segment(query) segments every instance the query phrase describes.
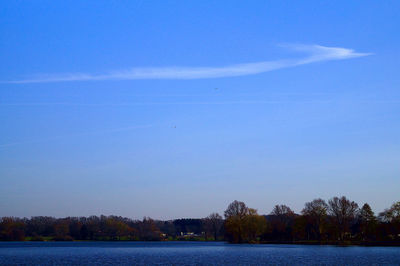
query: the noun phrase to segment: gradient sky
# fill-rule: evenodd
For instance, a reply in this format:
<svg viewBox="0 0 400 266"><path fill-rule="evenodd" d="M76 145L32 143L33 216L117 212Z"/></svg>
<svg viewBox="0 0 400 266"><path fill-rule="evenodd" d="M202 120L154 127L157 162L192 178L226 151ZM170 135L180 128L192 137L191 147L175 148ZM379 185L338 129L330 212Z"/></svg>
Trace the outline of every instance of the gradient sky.
<svg viewBox="0 0 400 266"><path fill-rule="evenodd" d="M221 213L232 200L240 200L262 213L269 213L275 204L286 204L298 213L309 200L344 195L360 204L368 202L377 213L400 199L400 66L399 1L165 1L5 1L0 5L0 216L21 216L48 215L60 217L111 214L137 218L145 216L164 219L188 217L203 217L214 211Z"/></svg>

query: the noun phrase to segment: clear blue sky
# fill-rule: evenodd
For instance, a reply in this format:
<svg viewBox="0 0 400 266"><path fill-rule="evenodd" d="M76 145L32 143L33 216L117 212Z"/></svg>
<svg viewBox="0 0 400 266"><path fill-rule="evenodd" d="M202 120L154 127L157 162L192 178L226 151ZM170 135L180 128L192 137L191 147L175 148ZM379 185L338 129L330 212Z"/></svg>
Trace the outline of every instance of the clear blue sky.
<svg viewBox="0 0 400 266"><path fill-rule="evenodd" d="M39 215L68 216L112 214L136 218L147 216L159 218L203 217L214 211L221 213L232 200L241 200L262 213L269 213L275 204L286 204L299 213L306 201L344 195L360 204L368 202L377 213L400 199L400 33L399 1L90 1L2 1L0 12L0 215L26 216Z"/></svg>

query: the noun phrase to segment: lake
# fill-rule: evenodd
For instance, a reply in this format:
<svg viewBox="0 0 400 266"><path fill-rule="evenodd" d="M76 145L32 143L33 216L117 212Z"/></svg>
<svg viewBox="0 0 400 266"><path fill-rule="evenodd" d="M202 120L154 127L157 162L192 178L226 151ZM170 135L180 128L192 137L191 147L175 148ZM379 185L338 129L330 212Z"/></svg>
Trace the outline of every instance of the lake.
<svg viewBox="0 0 400 266"><path fill-rule="evenodd" d="M236 245L219 242L97 242L0 242L0 265L18 265L22 264L41 265L85 265L89 264L106 265L114 264L127 265L152 265L156 264L179 265L221 265L225 264L246 265L273 264L324 265L400 265L400 247L361 247L355 246L347 247L300 245L274 245L270 244L262 245Z"/></svg>

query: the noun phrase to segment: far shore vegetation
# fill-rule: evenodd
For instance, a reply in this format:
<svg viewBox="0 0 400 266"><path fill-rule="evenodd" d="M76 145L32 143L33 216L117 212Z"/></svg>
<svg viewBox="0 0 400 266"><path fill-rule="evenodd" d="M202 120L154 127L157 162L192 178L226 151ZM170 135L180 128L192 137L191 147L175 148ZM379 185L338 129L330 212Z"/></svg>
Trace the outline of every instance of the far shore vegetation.
<svg viewBox="0 0 400 266"><path fill-rule="evenodd" d="M243 202L234 200L224 212L224 217L217 213L213 213L202 219L180 219L164 221L155 220L145 216L141 221L117 216L100 216L58 218L43 216L38 216L29 218L4 217L0 218L0 241L227 241L231 243L269 243L302 244L366 245L400 245L400 200L376 216L367 202L361 206L343 196L333 198L327 201L318 198L306 203L300 214L295 213L287 205L276 205L268 215L259 215L257 210L249 207Z"/></svg>

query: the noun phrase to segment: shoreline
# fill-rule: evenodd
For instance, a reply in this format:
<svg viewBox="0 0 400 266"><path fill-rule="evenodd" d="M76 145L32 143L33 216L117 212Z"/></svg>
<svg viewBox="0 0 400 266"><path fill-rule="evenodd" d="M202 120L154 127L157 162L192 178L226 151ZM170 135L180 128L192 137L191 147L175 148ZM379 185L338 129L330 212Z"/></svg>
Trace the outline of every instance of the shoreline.
<svg viewBox="0 0 400 266"><path fill-rule="evenodd" d="M376 241L372 242L358 241L342 241L344 242L336 241L265 241L250 243L232 243L225 241L220 240L216 241L210 240L210 241L190 239L191 240L168 240L154 241L132 240L55 240L50 239L46 240L33 240L11 241L0 241L0 243L25 242L57 242L61 243L78 242L150 242L188 242L192 242L221 243L225 243L235 245L245 245L249 244L254 245L310 245L346 247L354 246L371 247L400 247L400 241Z"/></svg>

